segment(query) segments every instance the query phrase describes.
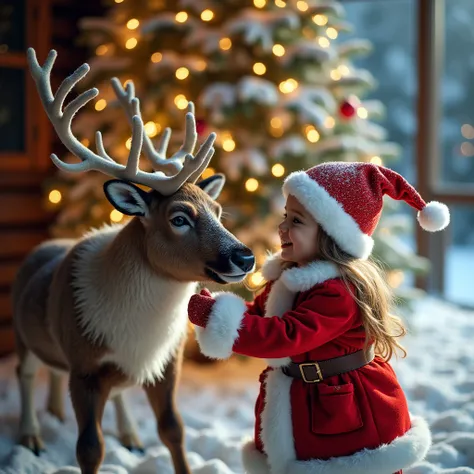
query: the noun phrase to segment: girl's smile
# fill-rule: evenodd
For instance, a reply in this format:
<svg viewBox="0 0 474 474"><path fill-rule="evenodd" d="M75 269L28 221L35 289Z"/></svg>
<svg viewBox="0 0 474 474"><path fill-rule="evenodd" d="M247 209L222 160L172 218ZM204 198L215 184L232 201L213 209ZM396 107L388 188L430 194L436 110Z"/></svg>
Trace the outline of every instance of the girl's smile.
<svg viewBox="0 0 474 474"><path fill-rule="evenodd" d="M282 259L299 265L303 265L317 258L318 253L317 242L317 236L319 225L298 200L293 195L289 195L286 202L284 218L283 222L279 226L279 233L282 251L281 255Z"/></svg>

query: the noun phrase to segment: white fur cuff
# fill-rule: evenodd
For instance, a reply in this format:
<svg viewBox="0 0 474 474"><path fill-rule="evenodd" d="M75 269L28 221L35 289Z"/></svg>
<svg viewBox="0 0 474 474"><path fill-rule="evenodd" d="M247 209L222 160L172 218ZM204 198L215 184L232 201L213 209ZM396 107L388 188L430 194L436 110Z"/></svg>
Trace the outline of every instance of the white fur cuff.
<svg viewBox="0 0 474 474"><path fill-rule="evenodd" d="M249 442L244 444L242 448L242 458L244 469L246 474L270 474L270 470L269 465L267 461L267 456L256 449L255 443L253 440Z"/></svg>
<svg viewBox="0 0 474 474"><path fill-rule="evenodd" d="M227 292L221 292L214 295L216 301L209 316L208 322L205 328L196 327L196 337L203 354L211 358L220 359L228 359L232 354L232 348L238 336L238 331L247 308L244 300L235 294Z"/></svg>

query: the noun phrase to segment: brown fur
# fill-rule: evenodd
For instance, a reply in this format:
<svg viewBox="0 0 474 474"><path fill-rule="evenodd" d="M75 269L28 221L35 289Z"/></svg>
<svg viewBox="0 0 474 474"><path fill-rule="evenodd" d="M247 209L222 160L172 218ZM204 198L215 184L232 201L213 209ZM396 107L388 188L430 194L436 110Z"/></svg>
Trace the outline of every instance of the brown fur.
<svg viewBox="0 0 474 474"><path fill-rule="evenodd" d="M197 185L186 183L181 190L167 198L154 192L149 217L135 217L108 240L99 232L79 240L52 240L35 249L26 260L19 272L13 288L14 324L20 362L18 371L23 400L31 389L30 378L34 376L32 353L51 368L70 371L69 387L79 429L77 448L77 458L83 474L96 474L104 456L104 445L101 427L101 420L105 403L114 390L134 383L120 366L102 358L115 355L105 341L107 334L96 337L85 328L76 289L83 276L78 264L90 250L92 239L103 239L91 261L96 267L100 295L105 299L104 308L120 308L115 299L128 298L127 289L141 279L159 278L169 285L188 285L195 281L209 280L205 268L209 266L225 273L235 251L249 255L249 251L218 222L222 208ZM143 384L158 424L159 435L170 451L176 473L189 474L183 446L183 425L175 406L174 395L182 359L183 339L165 366L161 378ZM185 235L178 235L171 229L170 216L176 207L186 209L196 218L194 227ZM23 432L23 443L35 451L43 447L34 421L24 421L22 415ZM123 438L139 448L133 432ZM132 348L144 343L140 340L125 341ZM131 321L139 316L132 311L126 315ZM51 403L50 410L57 413L62 411ZM101 320L100 310L91 321ZM167 315L157 314L153 318L163 318Z"/></svg>

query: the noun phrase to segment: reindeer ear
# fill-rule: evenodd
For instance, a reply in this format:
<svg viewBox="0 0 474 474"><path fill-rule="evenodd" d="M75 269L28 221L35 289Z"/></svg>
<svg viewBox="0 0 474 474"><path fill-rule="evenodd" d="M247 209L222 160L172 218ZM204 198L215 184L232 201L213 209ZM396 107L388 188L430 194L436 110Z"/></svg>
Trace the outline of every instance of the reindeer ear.
<svg viewBox="0 0 474 474"><path fill-rule="evenodd" d="M107 198L116 209L126 215L133 216L148 216L149 212L149 206L151 199L151 194L143 190L135 185L122 180L115 179L104 182L104 191Z"/></svg>
<svg viewBox="0 0 474 474"><path fill-rule="evenodd" d="M225 183L225 177L223 174L217 173L208 178L202 180L196 184L214 200L219 196Z"/></svg>

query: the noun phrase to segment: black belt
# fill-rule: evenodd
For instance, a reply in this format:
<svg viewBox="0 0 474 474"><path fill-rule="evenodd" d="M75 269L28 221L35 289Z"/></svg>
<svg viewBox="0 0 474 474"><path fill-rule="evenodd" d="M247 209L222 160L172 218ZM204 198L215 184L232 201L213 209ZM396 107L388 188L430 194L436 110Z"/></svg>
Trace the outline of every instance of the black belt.
<svg viewBox="0 0 474 474"><path fill-rule="evenodd" d="M370 363L374 358L374 347L372 346L366 350L368 351L360 350L347 355L320 361L297 363L291 362L289 365L282 367L282 371L287 376L303 380L307 383L318 383L329 377L352 371L360 368Z"/></svg>

